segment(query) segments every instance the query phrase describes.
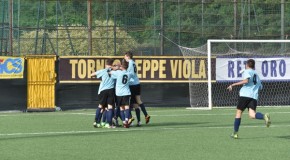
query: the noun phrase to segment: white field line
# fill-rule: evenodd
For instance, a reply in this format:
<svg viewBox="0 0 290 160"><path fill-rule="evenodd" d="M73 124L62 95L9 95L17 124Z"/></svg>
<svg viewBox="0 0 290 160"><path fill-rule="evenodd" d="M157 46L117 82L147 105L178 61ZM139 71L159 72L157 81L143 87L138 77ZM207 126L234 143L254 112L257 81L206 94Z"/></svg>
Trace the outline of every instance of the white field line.
<svg viewBox="0 0 290 160"><path fill-rule="evenodd" d="M159 112L187 112L200 111L204 111L202 110L190 110L181 107L177 108L172 107L171 109L153 110L155 109L151 110L150 109L150 113ZM271 109L275 110L280 109L289 109L290 107L290 106L285 106L281 107L277 106L278 107L268 106L258 106L259 109ZM214 110L220 110L227 111L236 110L236 107L234 106L230 107L213 107ZM12 110L10 111L0 111L0 117L1 115L2 114L7 114L24 113L21 111L16 111ZM73 111L76 113L80 112L89 111L91 110L93 113L94 109L84 109L86 110L80 109L81 110L75 109L77 110L70 110ZM206 111L210 112L210 110L203 110ZM154 108L152 107L147 107L150 108ZM189 108L188 106L187 108ZM32 112L31 114L33 114Z"/></svg>
<svg viewBox="0 0 290 160"><path fill-rule="evenodd" d="M209 114L200 114L196 113L188 114L180 114L164 115L149 115L152 116L165 117L169 117L184 116L223 116L228 115L230 116L235 114L234 112L232 113L227 113L213 114L207 113ZM77 115L83 115L92 116L96 114L91 113L68 113L66 114ZM271 114L290 114L290 112L271 112Z"/></svg>
<svg viewBox="0 0 290 160"><path fill-rule="evenodd" d="M35 113L29 114L31 113L25 114L5 114L1 115L0 113L0 117L24 116L55 116L72 115L80 115L89 116L93 116L96 114L92 113L72 113L59 112L55 113L45 113L33 114ZM235 114L234 112L232 113L219 113L215 114L207 113L202 114L197 113L187 114L173 114L162 115L155 114L149 116L158 117L172 117L189 116L231 116ZM290 112L270 112L270 114L290 114ZM248 112L244 113L247 114L247 113Z"/></svg>
<svg viewBox="0 0 290 160"><path fill-rule="evenodd" d="M159 115L153 114L155 115L151 115L149 116L156 117L173 117L188 116L221 116L230 115L234 115L234 113L223 113L221 114L179 114L163 115ZM86 113L71 113L71 115L84 115L89 116L93 116L96 114Z"/></svg>
<svg viewBox="0 0 290 160"><path fill-rule="evenodd" d="M27 136L52 135L68 135L73 134L75 135L80 134L99 133L121 132L125 132L144 131L153 131L172 130L185 130L204 129L204 128L209 129L230 129L233 127L231 126L216 126L214 127L201 127L183 128L162 128L148 129L150 128L144 129L145 128L141 129L96 129L96 131L70 131L52 132L41 132L23 133L8 133L0 134L0 139L1 137L18 136ZM290 125L273 125L269 128L281 128L290 127ZM241 128L265 128L265 126L261 125L259 126L241 126Z"/></svg>

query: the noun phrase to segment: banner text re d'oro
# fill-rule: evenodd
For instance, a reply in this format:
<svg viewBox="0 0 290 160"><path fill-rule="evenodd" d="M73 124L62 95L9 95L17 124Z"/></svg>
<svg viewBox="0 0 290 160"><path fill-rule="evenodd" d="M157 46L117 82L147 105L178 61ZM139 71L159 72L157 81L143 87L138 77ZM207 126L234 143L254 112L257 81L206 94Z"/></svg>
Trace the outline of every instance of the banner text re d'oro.
<svg viewBox="0 0 290 160"><path fill-rule="evenodd" d="M265 57L261 58L253 58L255 61L255 69L258 75L262 81L273 81L271 82L280 81L289 81L290 79L290 71L288 66L290 66L290 58L288 57ZM219 82L223 82L238 81L243 80L242 73L245 68L248 58L231 58L223 57L219 58L219 56L216 60L216 81Z"/></svg>
<svg viewBox="0 0 290 160"><path fill-rule="evenodd" d="M196 82L198 83L207 82L207 57L192 57L185 59L182 57L159 56L145 57L141 57L134 57L137 69L138 76L141 82L150 83L179 83ZM111 58L115 59L115 63L119 63L123 57L60 57L59 64L59 83L90 83L99 82L100 80L90 77L90 74L105 67L106 59ZM212 63L215 63L215 59L212 58ZM216 75L212 74L212 78Z"/></svg>

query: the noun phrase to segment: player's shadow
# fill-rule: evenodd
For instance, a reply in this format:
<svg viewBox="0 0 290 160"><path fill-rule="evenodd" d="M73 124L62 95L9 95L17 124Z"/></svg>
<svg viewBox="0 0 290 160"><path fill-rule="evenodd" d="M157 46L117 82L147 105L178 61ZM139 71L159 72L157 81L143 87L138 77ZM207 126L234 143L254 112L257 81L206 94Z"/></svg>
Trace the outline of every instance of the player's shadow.
<svg viewBox="0 0 290 160"><path fill-rule="evenodd" d="M0 143L1 141L25 139L46 138L55 138L69 136L92 136L96 135L101 136L106 136L109 134L107 133L114 134L118 134L121 132L127 131L127 130L120 127L121 131L116 128L117 130L100 130L100 132L96 132L78 133L71 133L61 134L63 133L36 135L23 135L7 137L0 137ZM158 128L162 127L167 128L165 127L181 128L186 126L186 128L197 127L203 127L198 125L203 125L208 123L210 122L201 122L197 123L185 122L166 122L164 123L153 123L149 125L142 125L142 127L140 128L132 127L132 130L128 129L128 132L129 131L133 132L146 131L146 127L147 128L150 130L147 131L152 131L156 129L151 130L151 129L148 128L154 127L152 128ZM144 127L144 131L143 129Z"/></svg>
<svg viewBox="0 0 290 160"><path fill-rule="evenodd" d="M63 133L56 134L52 134L46 135L48 134L38 135L27 135L19 136L13 137L15 136L9 137L0 137L0 143L1 141L10 140L28 139L43 138L54 138L70 136L84 136L97 135L95 134L99 135L103 135L105 136L109 133L107 132L90 132L86 133L73 133L61 134ZM118 132L110 132L110 134L118 134Z"/></svg>
<svg viewBox="0 0 290 160"><path fill-rule="evenodd" d="M290 139L290 135L286 136L277 136L277 138L286 139Z"/></svg>
<svg viewBox="0 0 290 160"><path fill-rule="evenodd" d="M253 140L256 139L254 140L261 139L266 139L272 136L254 136L252 137L239 137L239 140Z"/></svg>
<svg viewBox="0 0 290 160"><path fill-rule="evenodd" d="M185 126L194 126L203 127L199 125L202 125L210 123L208 122L162 122L158 123L151 123L148 125L142 125L147 128L148 127L165 127L176 126L180 127Z"/></svg>

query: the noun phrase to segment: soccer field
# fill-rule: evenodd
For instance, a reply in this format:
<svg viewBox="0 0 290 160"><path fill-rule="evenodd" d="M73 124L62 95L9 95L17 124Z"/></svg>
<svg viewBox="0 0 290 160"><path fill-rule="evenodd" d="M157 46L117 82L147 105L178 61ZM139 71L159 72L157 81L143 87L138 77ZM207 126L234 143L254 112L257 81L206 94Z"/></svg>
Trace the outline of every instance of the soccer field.
<svg viewBox="0 0 290 160"><path fill-rule="evenodd" d="M1 130L0 137L1 150L0 154L1 160L15 160L19 159L24 160L48 160L55 159L68 160L93 159L97 160L106 159L162 159L166 160L170 159L223 160L231 159L240 160L258 160L289 159L290 155L290 108L259 108L258 111L267 112L271 114L272 124L271 128L266 128L263 121L253 120L248 119L247 115L243 116L242 122L239 134L240 139L236 140L229 137L233 130L234 109L215 109L211 111L205 111L189 110L178 108L150 108L149 112L152 118L151 124L140 127L133 127L129 129L122 128L108 129L93 128L94 110L68 111L49 113L0 113L0 126Z"/></svg>

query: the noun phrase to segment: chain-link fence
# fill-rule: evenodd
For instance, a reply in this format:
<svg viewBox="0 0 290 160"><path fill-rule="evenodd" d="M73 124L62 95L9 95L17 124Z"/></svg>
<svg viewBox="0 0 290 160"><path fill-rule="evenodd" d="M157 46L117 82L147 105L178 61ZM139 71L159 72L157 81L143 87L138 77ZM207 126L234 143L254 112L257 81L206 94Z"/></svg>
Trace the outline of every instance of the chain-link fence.
<svg viewBox="0 0 290 160"><path fill-rule="evenodd" d="M99 0L89 0L85 1L73 0L0 0L0 55L50 54L65 55L117 55L129 50L134 50L140 55L182 55L176 45L159 35L159 33L167 37L177 44L189 47L197 47L203 45L209 38L222 39L287 39L290 32L290 2L286 0L183 0L117 0L113 1Z"/></svg>

